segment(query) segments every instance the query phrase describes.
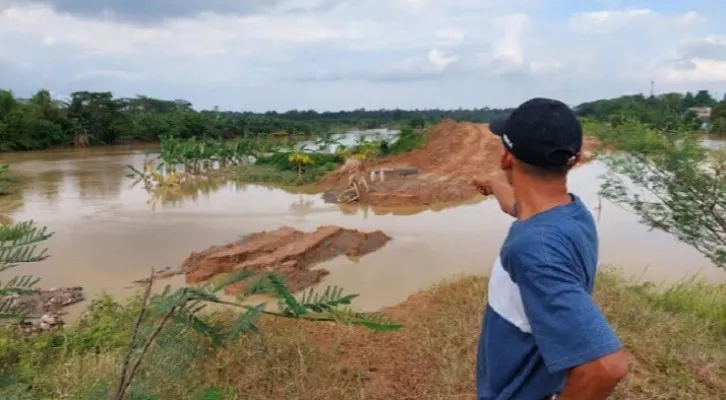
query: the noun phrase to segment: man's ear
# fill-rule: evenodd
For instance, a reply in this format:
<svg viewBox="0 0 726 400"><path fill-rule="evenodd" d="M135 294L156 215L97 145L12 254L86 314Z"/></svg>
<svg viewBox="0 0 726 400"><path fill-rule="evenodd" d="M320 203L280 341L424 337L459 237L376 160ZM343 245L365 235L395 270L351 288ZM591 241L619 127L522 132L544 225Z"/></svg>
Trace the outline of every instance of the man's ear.
<svg viewBox="0 0 726 400"><path fill-rule="evenodd" d="M567 164L568 167L572 167L580 162L581 158L581 154L580 153L576 153L576 154L568 159Z"/></svg>
<svg viewBox="0 0 726 400"><path fill-rule="evenodd" d="M502 170L506 170L511 169L513 165L514 159L511 153L506 149L504 149L500 158L500 167Z"/></svg>

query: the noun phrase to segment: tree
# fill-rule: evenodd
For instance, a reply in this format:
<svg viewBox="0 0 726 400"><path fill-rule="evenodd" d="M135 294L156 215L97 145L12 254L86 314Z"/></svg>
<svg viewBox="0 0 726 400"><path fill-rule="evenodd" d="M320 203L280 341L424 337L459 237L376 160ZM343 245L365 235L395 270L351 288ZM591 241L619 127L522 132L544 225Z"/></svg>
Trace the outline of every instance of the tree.
<svg viewBox="0 0 726 400"><path fill-rule="evenodd" d="M713 106L716 102L714 98L713 98L708 90L699 90L694 97L694 101L697 107L708 107Z"/></svg>
<svg viewBox="0 0 726 400"><path fill-rule="evenodd" d="M37 244L48 239L53 235L44 227L38 227L34 221L27 221L22 223L0 225L0 273L17 267L25 263L39 262L47 258L46 249L37 252ZM40 279L29 275L18 275L5 282L0 282L0 321L10 319L21 319L27 311L22 308L22 304L16 300L20 296L33 293L33 287Z"/></svg>
<svg viewBox="0 0 726 400"><path fill-rule="evenodd" d="M116 98L109 92L79 91L72 93L68 102L54 100L48 90L40 90L29 99L17 99L12 92L0 90L0 152L44 149L49 147L83 145L87 139L90 145L114 144L124 141L157 141L162 137L231 139L241 136L245 137L275 134L288 136L338 133L351 128L377 128L395 126L411 126L422 129L427 121L438 121L444 118L477 122L486 122L509 113L511 109L493 109L489 108L444 110L440 109L416 110L370 110L360 109L347 111L317 112L313 110L257 113L245 111L225 111L218 108L196 111L190 102L182 99L166 100L141 95L133 98Z"/></svg>
<svg viewBox="0 0 726 400"><path fill-rule="evenodd" d="M313 161L311 157L301 149L297 149L289 155L288 159L289 163L295 166L298 170L298 174L302 176L303 167L307 166L312 165Z"/></svg>
<svg viewBox="0 0 726 400"><path fill-rule="evenodd" d="M711 115L710 119L711 125L711 131L716 134L720 134L722 135L726 134L726 102L721 102L712 107Z"/></svg>
<svg viewBox="0 0 726 400"><path fill-rule="evenodd" d="M704 148L694 136L685 131L659 131L631 121L609 131L601 136L606 146L612 146L620 151L607 153L604 159L611 170L607 175L600 192L603 196L634 212L650 227L664 230L692 246L720 267L726 269L726 152L711 152Z"/></svg>
<svg viewBox="0 0 726 400"><path fill-rule="evenodd" d="M684 97L683 102L683 108L686 109L697 106L697 102L694 96L691 92L687 92Z"/></svg>
<svg viewBox="0 0 726 400"><path fill-rule="evenodd" d="M415 114L411 119L409 122L409 126L413 129L421 129L425 128L425 124L426 124L424 117L420 114Z"/></svg>

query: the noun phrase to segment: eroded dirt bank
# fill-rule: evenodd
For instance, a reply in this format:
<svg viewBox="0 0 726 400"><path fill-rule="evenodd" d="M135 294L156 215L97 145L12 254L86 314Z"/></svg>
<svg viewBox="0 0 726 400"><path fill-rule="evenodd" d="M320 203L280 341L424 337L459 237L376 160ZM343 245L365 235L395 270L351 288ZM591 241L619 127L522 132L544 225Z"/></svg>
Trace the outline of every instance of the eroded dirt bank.
<svg viewBox="0 0 726 400"><path fill-rule="evenodd" d="M468 183L473 177L486 175L497 171L501 146L498 138L490 133L487 125L449 120L445 120L429 130L429 141L424 147L414 152L361 163L350 162L327 176L322 185L326 191L324 198L330 202L353 203L387 207L431 205L436 203L461 202L474 198L478 193ZM593 150L598 146L595 138L585 137L583 161L591 160ZM358 186L358 190L343 193L349 187L352 177ZM366 183L360 184L360 177L365 177Z"/></svg>
<svg viewBox="0 0 726 400"><path fill-rule="evenodd" d="M276 230L251 234L240 240L220 246L214 246L200 253L192 253L184 262L182 267L187 283L196 283L205 281L219 274L247 271L252 272L275 272L285 277L287 284L291 291L298 291L319 282L329 271L322 269L310 270L314 265L341 255L354 259L379 249L387 243L391 238L381 231L365 232L333 226L322 226L311 232L302 232L287 225ZM239 294L255 281L249 280L241 283L229 286L224 290L228 294Z"/></svg>

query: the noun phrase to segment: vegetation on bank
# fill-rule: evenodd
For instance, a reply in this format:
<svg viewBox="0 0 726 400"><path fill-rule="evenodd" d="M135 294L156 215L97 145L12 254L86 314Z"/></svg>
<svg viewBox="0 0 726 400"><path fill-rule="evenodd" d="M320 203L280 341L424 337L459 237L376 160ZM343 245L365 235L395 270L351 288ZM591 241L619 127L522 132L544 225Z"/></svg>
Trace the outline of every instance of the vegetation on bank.
<svg viewBox="0 0 726 400"><path fill-rule="evenodd" d="M671 234L693 247L720 267L726 269L726 150L715 151L706 149L690 131L674 129L666 131L655 129L633 121L625 121L613 128L598 131L604 145L618 150L604 153L602 158L611 170L606 174L600 193L606 198L637 214L643 223Z"/></svg>
<svg viewBox="0 0 726 400"><path fill-rule="evenodd" d="M204 138L179 139L171 136L162 137L158 154L155 159L148 159L141 169L129 164L129 177L135 178L151 191L181 191L187 182L194 185L221 176L238 182L279 184L284 185L301 185L317 183L329 172L336 170L349 158L369 160L379 157L411 151L423 145L427 139L425 133L406 126L394 139L379 137L370 140L360 135L352 146L345 146L341 144L339 135L328 134L318 136L315 141L297 142L292 140L278 141L255 137L228 140Z"/></svg>
<svg viewBox="0 0 726 400"><path fill-rule="evenodd" d="M213 346L208 339L191 330L170 331L148 354L148 361L141 364L135 399L318 399L382 399L401 398L434 399L453 398L474 399L474 380L475 353L486 291L486 279L478 276L457 278L442 283L385 312L405 326L398 332L371 332L360 328L319 324L262 316L259 320L260 335L244 335L222 347ZM726 294L716 285L685 283L668 291L657 290L649 285L633 285L621 279L617 273L604 271L599 278L594 297L625 344L631 361L631 374L618 388L612 399L720 399L726 387L726 348L722 345L726 327L723 315L703 314L702 310L726 308ZM14 379L21 376L24 382L0 387L0 397L5 399L86 398L104 384L115 387L139 310L140 296L121 305L107 296L93 302L83 318L62 333L46 333L30 341L16 339L7 330L0 334L2 364ZM236 317L232 312L222 312L203 318L203 322L229 328Z"/></svg>
<svg viewBox="0 0 726 400"><path fill-rule="evenodd" d="M486 122L505 114L511 110L485 108L469 110L363 110L320 112L309 110L293 110L281 113L273 111L261 113L213 110L195 110L190 102L183 100L164 100L143 96L132 98L115 98L111 92L76 91L66 100L53 99L47 90L41 90L28 99L16 98L11 91L0 90L0 152L33 150L61 147L112 144L127 141L155 142L169 136L181 139L198 138L234 139L238 137L267 136L313 136L330 133L339 133L349 129L396 128L408 127L420 129L446 118Z"/></svg>
<svg viewBox="0 0 726 400"><path fill-rule="evenodd" d="M403 128L395 139L390 140L382 138L366 141L364 137L359 137L354 145L347 147L334 140L325 142L321 148L336 147L335 152L324 152L320 151L306 152L301 148L291 151L278 151L266 156L259 157L253 165L245 165L234 168L230 171L230 175L234 180L244 182L260 182L287 185L301 185L318 183L327 173L336 170L349 158L364 160L370 160L381 157L406 153L417 149L424 145L427 139L426 133L409 128Z"/></svg>
<svg viewBox="0 0 726 400"><path fill-rule="evenodd" d="M142 96L131 98L115 98L111 92L78 91L65 100L53 99L47 90L40 90L28 99L17 98L11 91L0 90L0 152L34 150L60 147L114 144L126 141L155 142L166 136L182 139L201 138L233 139L239 137L316 135L341 132L347 129L395 128L408 127L420 129L448 118L461 121L488 122L511 112L511 108L502 109L490 108L444 110L438 109L414 110L362 110L318 112L312 110L270 111L261 113L213 110L195 110L190 102L183 100L165 100ZM698 127L698 122L693 113L688 111L691 107L712 107L712 132L726 134L726 101L714 99L708 91L702 90L695 93L667 93L654 96L632 95L583 103L575 107L578 115L603 122L616 123L624 118L635 118L642 123L655 124L661 129L682 123L694 129Z"/></svg>
<svg viewBox="0 0 726 400"><path fill-rule="evenodd" d="M700 90L696 93L666 93L648 96L641 94L622 96L610 99L603 99L582 103L574 108L578 116L614 126L627 122L638 122L658 130L684 130L693 132L699 130L702 123L693 109L711 107L711 114L708 119L710 126L707 131L716 134L726 135L726 96L719 101L712 96L708 90Z"/></svg>

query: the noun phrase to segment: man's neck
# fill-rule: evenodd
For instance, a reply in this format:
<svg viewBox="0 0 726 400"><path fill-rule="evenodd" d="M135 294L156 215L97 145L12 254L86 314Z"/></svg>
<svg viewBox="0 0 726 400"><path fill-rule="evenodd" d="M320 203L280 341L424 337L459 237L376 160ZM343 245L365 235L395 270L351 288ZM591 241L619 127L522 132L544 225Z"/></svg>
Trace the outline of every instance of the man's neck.
<svg viewBox="0 0 726 400"><path fill-rule="evenodd" d="M514 195L517 207L517 218L520 220L525 220L537 214L561 205L568 204L573 201L567 189L566 182L530 182L525 185L514 185Z"/></svg>

